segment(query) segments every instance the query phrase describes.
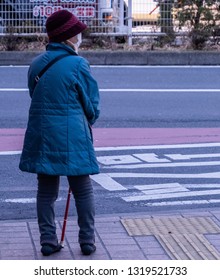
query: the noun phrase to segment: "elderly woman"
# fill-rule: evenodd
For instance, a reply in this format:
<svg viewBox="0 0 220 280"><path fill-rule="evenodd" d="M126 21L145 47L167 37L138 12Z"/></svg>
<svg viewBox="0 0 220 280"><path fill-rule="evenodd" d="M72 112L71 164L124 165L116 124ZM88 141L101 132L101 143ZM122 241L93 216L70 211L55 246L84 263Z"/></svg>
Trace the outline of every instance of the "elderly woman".
<svg viewBox="0 0 220 280"><path fill-rule="evenodd" d="M61 10L54 13L47 19L46 26L49 42L44 53L35 58L30 66L28 74L28 84L31 101L27 128L19 168L23 171L37 174L38 183L37 200L37 212L40 235L41 253L46 256L60 251L62 247L59 243L56 232L54 204L58 196L60 176L67 176L70 187L74 196L78 217L79 233L78 240L83 254L89 255L95 251L94 220L94 198L92 185L89 175L100 173L94 150L91 127L99 117L99 92L97 83L91 74L88 62L77 54L82 31L86 29L86 25L67 10Z"/></svg>

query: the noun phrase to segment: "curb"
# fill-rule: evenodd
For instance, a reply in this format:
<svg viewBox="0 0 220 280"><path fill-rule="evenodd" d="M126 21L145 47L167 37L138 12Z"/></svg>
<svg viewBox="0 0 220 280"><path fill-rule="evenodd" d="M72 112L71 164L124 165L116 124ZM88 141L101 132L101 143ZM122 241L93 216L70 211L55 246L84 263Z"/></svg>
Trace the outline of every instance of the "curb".
<svg viewBox="0 0 220 280"><path fill-rule="evenodd" d="M132 51L81 51L80 55L87 59L91 65L214 65L220 65L220 52L214 52L210 51L204 52L191 51L187 52L168 52L146 51L147 52L139 51L140 52ZM30 64L34 57L40 54L42 52L24 52L14 51L12 52L6 51L4 52L0 52L0 65L25 65Z"/></svg>

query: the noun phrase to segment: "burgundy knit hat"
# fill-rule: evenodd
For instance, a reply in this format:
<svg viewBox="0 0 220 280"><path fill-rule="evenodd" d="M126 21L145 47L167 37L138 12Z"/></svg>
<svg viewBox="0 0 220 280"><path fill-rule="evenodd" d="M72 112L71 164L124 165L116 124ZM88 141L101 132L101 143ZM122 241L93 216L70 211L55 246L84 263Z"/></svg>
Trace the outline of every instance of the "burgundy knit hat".
<svg viewBox="0 0 220 280"><path fill-rule="evenodd" d="M46 28L49 39L49 42L62 42L71 38L75 36L80 33L87 28L86 24L82 23L84 22L79 21L79 19L70 12L66 10L60 10L50 15L52 16L49 16L46 22Z"/></svg>

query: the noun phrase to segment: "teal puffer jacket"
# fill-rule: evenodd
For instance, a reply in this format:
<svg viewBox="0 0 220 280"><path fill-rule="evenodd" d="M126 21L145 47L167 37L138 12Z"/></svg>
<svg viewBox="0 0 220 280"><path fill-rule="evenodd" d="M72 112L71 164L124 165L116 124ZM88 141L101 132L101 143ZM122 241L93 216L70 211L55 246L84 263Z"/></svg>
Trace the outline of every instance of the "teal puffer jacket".
<svg viewBox="0 0 220 280"><path fill-rule="evenodd" d="M27 127L19 167L23 171L41 174L70 176L95 174L99 173L99 167L97 162L93 145L91 126L95 123L99 115L99 92L97 83L91 75L88 62L83 58L77 55L70 46L60 43L52 43L47 46L46 51L34 59L29 69L28 76L28 85L31 98L31 102ZM51 60L60 55L66 53L72 54L71 55L61 59L49 68L40 79L33 91L34 78Z"/></svg>

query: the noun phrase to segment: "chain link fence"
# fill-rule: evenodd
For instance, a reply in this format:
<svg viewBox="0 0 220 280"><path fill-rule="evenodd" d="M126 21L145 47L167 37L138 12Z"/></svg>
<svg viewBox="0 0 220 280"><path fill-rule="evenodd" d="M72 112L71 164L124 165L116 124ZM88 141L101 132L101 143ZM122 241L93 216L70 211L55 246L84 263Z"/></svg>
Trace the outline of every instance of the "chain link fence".
<svg viewBox="0 0 220 280"><path fill-rule="evenodd" d="M45 35L45 20L54 12L61 9L66 9L70 11L89 26L89 33L94 36L126 36L131 44L133 36L167 35L172 36L172 35L190 31L193 23L192 18L194 14L197 18L200 7L195 5L194 2L200 3L204 9L204 2L207 3L208 9L203 17L206 21L212 18L207 14L209 10L212 15L217 15L214 20L212 16L213 26L219 26L220 4L219 0L162 0L0 0L0 35L3 36L9 34L17 34L23 36L36 34L41 35Z"/></svg>

